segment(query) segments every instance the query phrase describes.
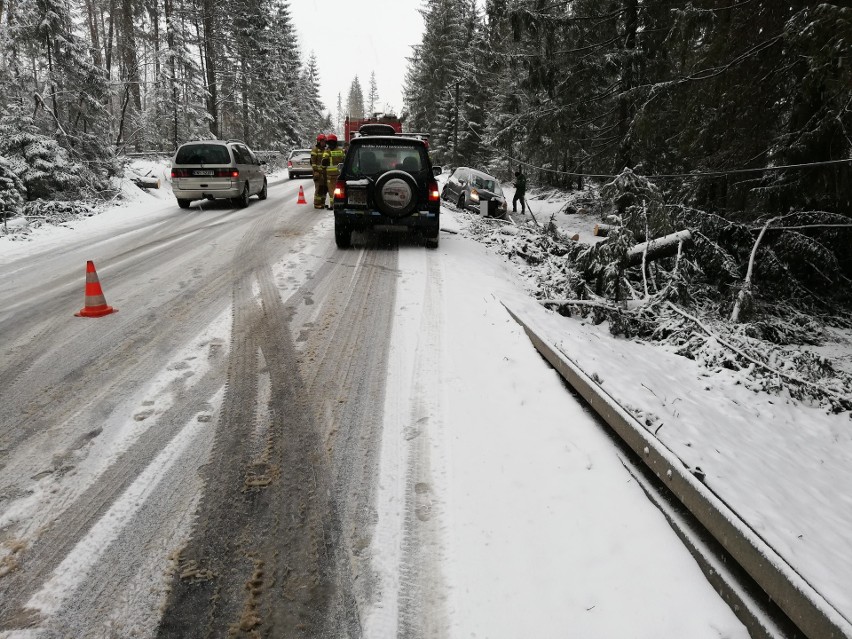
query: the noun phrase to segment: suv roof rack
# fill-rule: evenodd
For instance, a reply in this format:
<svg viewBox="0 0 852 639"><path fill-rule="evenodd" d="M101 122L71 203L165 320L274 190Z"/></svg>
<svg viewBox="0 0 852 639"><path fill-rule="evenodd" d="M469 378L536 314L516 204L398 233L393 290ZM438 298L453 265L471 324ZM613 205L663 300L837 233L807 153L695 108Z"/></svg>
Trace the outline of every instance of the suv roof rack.
<svg viewBox="0 0 852 639"><path fill-rule="evenodd" d="M392 126L388 124L378 123L369 123L361 126L358 131L361 136L380 135L394 135L397 133Z"/></svg>

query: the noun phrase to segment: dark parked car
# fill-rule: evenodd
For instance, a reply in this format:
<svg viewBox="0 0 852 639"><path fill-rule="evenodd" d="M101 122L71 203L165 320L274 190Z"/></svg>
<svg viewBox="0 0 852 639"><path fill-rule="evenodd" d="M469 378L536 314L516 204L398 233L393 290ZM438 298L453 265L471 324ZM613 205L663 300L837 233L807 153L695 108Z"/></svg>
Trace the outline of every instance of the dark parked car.
<svg viewBox="0 0 852 639"><path fill-rule="evenodd" d="M426 145L423 140L395 133L390 127L378 128L382 125L365 125L360 130L360 135L352 139L334 192L335 237L338 247L345 248L351 245L352 230L363 230L376 227L403 227L424 236L427 248L438 248L440 197Z"/></svg>
<svg viewBox="0 0 852 639"><path fill-rule="evenodd" d="M466 167L459 167L449 177L441 195L444 200L454 203L461 209L480 211L480 201L496 200L496 204L489 207L489 215L497 217L505 217L507 210L507 203L498 179L488 174L478 170Z"/></svg>

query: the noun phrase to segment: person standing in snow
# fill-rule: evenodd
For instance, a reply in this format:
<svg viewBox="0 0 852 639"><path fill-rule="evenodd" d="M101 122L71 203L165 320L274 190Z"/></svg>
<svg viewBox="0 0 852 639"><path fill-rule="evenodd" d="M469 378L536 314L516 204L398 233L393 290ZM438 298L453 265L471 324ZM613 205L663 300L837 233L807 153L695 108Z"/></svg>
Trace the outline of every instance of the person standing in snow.
<svg viewBox="0 0 852 639"><path fill-rule="evenodd" d="M311 161L312 175L315 186L314 201L314 209L324 209L326 200L327 188L325 170L322 164L322 159L323 155L326 150L326 135L321 133L317 135L315 146L311 150Z"/></svg>
<svg viewBox="0 0 852 639"><path fill-rule="evenodd" d="M525 190L526 192L526 177L519 168L515 173L515 179L514 186L516 188L512 203L512 213L516 212L517 203L520 201L522 214L526 214Z"/></svg>
<svg viewBox="0 0 852 639"><path fill-rule="evenodd" d="M325 167L326 173L327 192L329 193L330 204L329 208L333 208L334 191L339 172L338 165L344 162L345 155L344 150L338 147L338 140L336 134L329 134L327 137L327 148L323 154L323 158L328 160Z"/></svg>

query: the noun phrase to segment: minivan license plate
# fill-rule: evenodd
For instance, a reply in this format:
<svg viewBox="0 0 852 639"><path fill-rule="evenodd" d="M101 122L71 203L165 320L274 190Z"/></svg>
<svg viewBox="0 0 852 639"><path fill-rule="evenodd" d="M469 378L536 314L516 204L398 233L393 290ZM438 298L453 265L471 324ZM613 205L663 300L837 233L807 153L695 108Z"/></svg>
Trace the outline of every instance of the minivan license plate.
<svg viewBox="0 0 852 639"><path fill-rule="evenodd" d="M358 205L366 205L367 201L366 194L366 190L350 190L348 198L349 204Z"/></svg>
<svg viewBox="0 0 852 639"><path fill-rule="evenodd" d="M198 176L210 176L214 175L214 171L212 170L195 170L194 172L193 170L193 175Z"/></svg>

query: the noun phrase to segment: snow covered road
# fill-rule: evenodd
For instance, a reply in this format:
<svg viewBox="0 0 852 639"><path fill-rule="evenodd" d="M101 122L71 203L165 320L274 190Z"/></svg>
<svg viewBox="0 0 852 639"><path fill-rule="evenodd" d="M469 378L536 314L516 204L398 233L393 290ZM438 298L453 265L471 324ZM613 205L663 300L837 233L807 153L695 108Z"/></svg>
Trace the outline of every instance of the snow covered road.
<svg viewBox="0 0 852 639"><path fill-rule="evenodd" d="M478 243L446 232L436 252L401 237L356 236L352 251L334 248L331 214L295 205L300 180L271 187L268 200L239 211L220 204L182 212L168 200L123 207L21 243L0 245L0 390L0 637L284 637L746 637L745 630L713 591L664 519L625 470L606 435L538 354L498 300L503 293L519 294L515 276ZM108 303L121 312L95 320L73 318L81 303L85 260L94 259ZM443 226L452 231L455 212L444 211Z"/></svg>

